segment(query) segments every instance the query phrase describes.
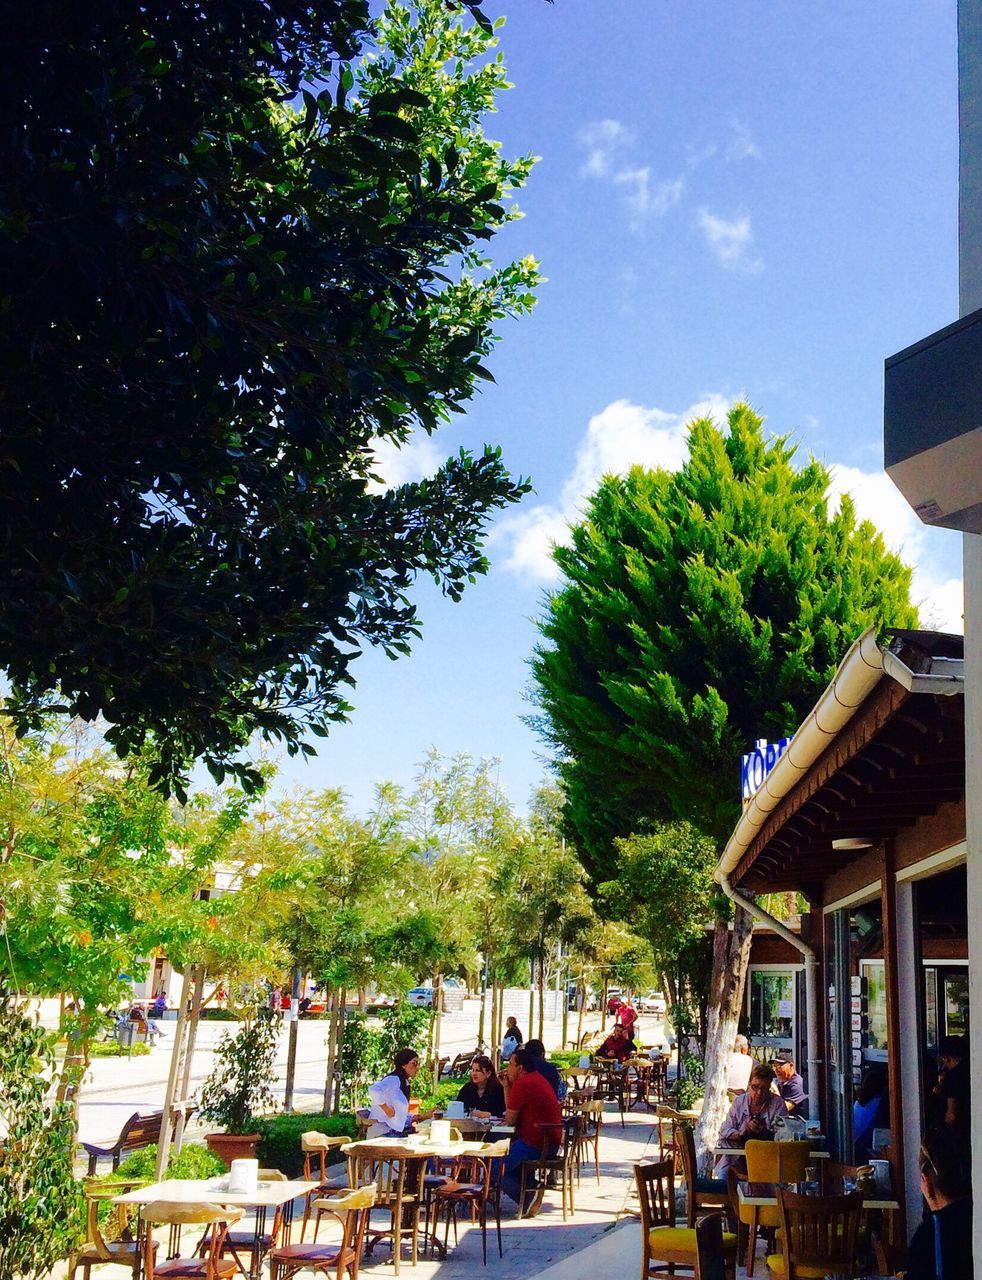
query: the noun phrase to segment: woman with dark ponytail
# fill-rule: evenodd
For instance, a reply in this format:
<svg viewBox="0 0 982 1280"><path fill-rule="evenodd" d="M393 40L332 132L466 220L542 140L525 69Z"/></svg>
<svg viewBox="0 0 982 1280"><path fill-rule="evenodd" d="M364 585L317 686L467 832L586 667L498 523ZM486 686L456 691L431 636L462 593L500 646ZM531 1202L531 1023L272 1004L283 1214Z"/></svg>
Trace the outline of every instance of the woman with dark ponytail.
<svg viewBox="0 0 982 1280"><path fill-rule="evenodd" d="M404 1048L397 1051L394 1058L394 1071L369 1087L370 1108L369 1115L370 1126L367 1133L369 1139L392 1136L401 1136L411 1129L409 1110L410 1083L419 1070L419 1057L415 1050Z"/></svg>

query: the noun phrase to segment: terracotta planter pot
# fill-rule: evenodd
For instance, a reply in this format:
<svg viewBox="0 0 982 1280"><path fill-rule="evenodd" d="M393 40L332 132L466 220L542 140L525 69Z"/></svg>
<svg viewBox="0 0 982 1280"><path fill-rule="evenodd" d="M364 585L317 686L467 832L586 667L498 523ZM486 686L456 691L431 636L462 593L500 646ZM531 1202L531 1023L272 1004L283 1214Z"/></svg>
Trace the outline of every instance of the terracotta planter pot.
<svg viewBox="0 0 982 1280"><path fill-rule="evenodd" d="M242 1135L219 1132L205 1134L205 1141L208 1147L212 1151L230 1168L233 1159L244 1159L255 1158L256 1150L260 1135L255 1133Z"/></svg>

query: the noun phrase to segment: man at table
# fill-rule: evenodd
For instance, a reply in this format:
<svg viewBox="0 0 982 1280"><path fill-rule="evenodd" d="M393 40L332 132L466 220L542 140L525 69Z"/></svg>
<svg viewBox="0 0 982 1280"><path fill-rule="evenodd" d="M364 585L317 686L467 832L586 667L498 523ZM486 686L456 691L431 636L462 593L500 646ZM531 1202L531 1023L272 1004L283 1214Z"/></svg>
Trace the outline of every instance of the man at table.
<svg viewBox="0 0 982 1280"><path fill-rule="evenodd" d="M748 1138L767 1139L773 1138L775 1122L788 1113L783 1098L771 1091L775 1078L775 1071L770 1065L757 1063L753 1067L746 1092L736 1097L720 1130L719 1141L721 1146L742 1146ZM724 1177L728 1168L739 1164L743 1157L726 1155L717 1161L717 1176Z"/></svg>
<svg viewBox="0 0 982 1280"><path fill-rule="evenodd" d="M797 1072L791 1051L783 1050L777 1056L774 1063L776 1075L776 1091L784 1102L789 1114L795 1117L805 1118L807 1114L807 1095L804 1090L802 1076Z"/></svg>
<svg viewBox="0 0 982 1280"><path fill-rule="evenodd" d="M597 1051L597 1057L605 1058L621 1062L625 1061L637 1052L635 1042L630 1037L624 1027L618 1024Z"/></svg>
<svg viewBox="0 0 982 1280"><path fill-rule="evenodd" d="M555 1065L546 1059L543 1041L536 1039L529 1039L526 1044L526 1049L535 1057L535 1069L545 1078L552 1088L561 1103L565 1097L567 1090L566 1085Z"/></svg>
<svg viewBox="0 0 982 1280"><path fill-rule="evenodd" d="M522 1161L539 1159L543 1152L557 1150L562 1140L562 1117L560 1105L549 1083L537 1070L535 1057L525 1048L516 1050L510 1057L507 1068L498 1075L505 1094L505 1124L515 1126L515 1135L504 1161L501 1185L503 1192L518 1204L520 1195ZM544 1187L535 1188L535 1195L525 1211L533 1217L541 1206Z"/></svg>
<svg viewBox="0 0 982 1280"><path fill-rule="evenodd" d="M754 1063L750 1053L749 1039L745 1035L739 1034L735 1038L733 1050L730 1056L727 1072L727 1089L739 1094L746 1090Z"/></svg>
<svg viewBox="0 0 982 1280"><path fill-rule="evenodd" d="M910 1280L972 1280L973 1270L971 1190L965 1144L946 1128L926 1134L920 1150L920 1189L931 1212L918 1227L909 1243L905 1276Z"/></svg>

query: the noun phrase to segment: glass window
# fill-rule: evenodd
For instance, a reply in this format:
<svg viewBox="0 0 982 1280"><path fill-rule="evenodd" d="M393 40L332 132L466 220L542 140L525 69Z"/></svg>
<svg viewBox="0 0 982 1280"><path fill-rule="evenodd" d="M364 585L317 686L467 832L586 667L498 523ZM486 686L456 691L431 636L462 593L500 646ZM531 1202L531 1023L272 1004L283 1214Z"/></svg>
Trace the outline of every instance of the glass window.
<svg viewBox="0 0 982 1280"><path fill-rule="evenodd" d="M867 1024L865 1039L865 1050L870 1051L887 1051L887 1001L884 965L868 963L863 966L863 973L866 980Z"/></svg>
<svg viewBox="0 0 982 1280"><path fill-rule="evenodd" d="M968 1016L969 1002L968 977L966 973L947 973L944 977L944 1010L946 1035L962 1036L968 1033Z"/></svg>
<svg viewBox="0 0 982 1280"><path fill-rule="evenodd" d="M754 969L751 974L750 1036L755 1038L791 1040L793 1033L794 999L794 973L789 971L770 972Z"/></svg>

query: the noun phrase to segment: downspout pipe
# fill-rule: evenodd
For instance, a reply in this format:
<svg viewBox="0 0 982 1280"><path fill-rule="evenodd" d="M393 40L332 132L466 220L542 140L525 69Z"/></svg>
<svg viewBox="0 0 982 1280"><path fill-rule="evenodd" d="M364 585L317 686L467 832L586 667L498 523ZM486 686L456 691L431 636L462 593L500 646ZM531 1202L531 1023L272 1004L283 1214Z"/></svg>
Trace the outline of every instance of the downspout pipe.
<svg viewBox="0 0 982 1280"><path fill-rule="evenodd" d="M819 1120L819 1070L821 1063L818 1044L818 958L814 948L780 921L768 913L752 899L744 895L731 884L728 873L717 871L717 879L725 895L737 905L743 908L802 954L805 972L805 998L806 1044L809 1120Z"/></svg>

